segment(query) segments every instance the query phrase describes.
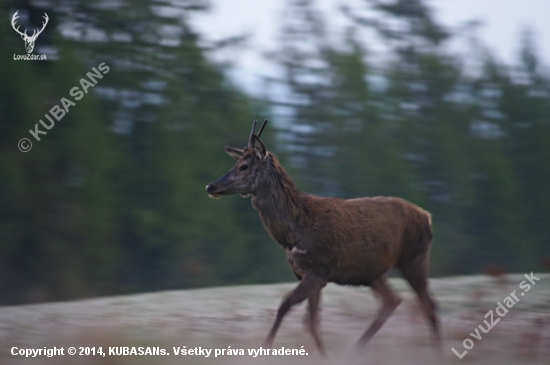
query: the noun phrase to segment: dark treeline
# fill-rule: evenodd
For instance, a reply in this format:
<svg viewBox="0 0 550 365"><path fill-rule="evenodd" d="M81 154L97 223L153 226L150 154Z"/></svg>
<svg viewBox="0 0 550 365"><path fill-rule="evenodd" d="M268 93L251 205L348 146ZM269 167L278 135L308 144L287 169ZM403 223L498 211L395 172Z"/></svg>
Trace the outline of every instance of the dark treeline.
<svg viewBox="0 0 550 365"><path fill-rule="evenodd" d="M448 44L460 34L441 27L423 1L368 2L364 5L376 10L372 19L355 10L343 9L351 21L343 41L336 45L327 34L321 17L310 0L292 0L281 23L282 45L274 54L285 72L281 80L272 80L288 90L287 100L262 101L242 92L226 78L224 66L211 62L207 56L223 47L239 47L230 40L205 46L188 21L195 12L208 10L203 0L117 2L116 1L7 1L0 10L0 122L0 305L177 288L292 280L281 249L268 237L248 200L232 196L216 201L207 198L203 187L227 170L233 162L223 151L223 145L244 146L251 121L275 114L269 132L264 133L266 145L280 155L301 189L314 193L339 196L394 195L408 199L433 212L435 237L432 273L438 275L482 272L489 265L499 265L510 271L540 271L542 259L549 254L550 231L544 225L550 218L550 138L550 78L539 61L533 39L526 34L517 66L502 64L481 47L473 47L467 57L452 53ZM48 54L48 61L14 61L13 54L25 54L24 43L7 20L18 10L20 28L39 29L45 11L50 21L37 41L34 54ZM64 98L76 103L55 125L36 141L30 132ZM110 68L79 101L69 91L102 63ZM373 60L364 34L383 38L388 50L383 63ZM20 152L16 142L27 137L34 143L31 152Z"/></svg>

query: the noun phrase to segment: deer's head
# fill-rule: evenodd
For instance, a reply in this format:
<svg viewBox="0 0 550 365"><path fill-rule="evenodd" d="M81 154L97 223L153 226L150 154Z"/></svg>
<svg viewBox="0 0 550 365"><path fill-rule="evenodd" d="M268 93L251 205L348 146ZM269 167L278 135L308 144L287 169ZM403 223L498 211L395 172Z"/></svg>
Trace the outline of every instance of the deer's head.
<svg viewBox="0 0 550 365"><path fill-rule="evenodd" d="M12 18L11 24L14 30L19 34L20 34L25 43L26 52L30 54L33 51L37 37L40 35L46 26L49 20L48 16L45 12L44 17L45 20L42 24L42 29L38 31L34 30L31 36L27 35L26 30L23 32L19 31L19 25L16 29L16 20L18 17L18 11L16 11Z"/></svg>
<svg viewBox="0 0 550 365"><path fill-rule="evenodd" d="M219 197L224 195L237 194L245 196L255 193L258 185L261 181L263 172L267 164L267 151L264 143L260 140L260 136L268 120L265 120L257 134L254 132L258 121L254 121L249 139L248 145L244 150L226 146L224 151L236 161L235 165L226 173L214 182L206 186L207 193L212 197Z"/></svg>

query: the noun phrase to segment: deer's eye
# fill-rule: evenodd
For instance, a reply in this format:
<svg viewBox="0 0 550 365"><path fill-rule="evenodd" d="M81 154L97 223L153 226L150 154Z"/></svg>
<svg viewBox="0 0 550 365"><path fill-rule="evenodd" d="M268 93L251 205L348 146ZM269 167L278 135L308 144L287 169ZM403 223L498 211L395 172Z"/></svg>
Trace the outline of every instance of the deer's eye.
<svg viewBox="0 0 550 365"><path fill-rule="evenodd" d="M247 164L243 164L245 165L242 165L239 167L239 171L244 171L248 169L248 165Z"/></svg>

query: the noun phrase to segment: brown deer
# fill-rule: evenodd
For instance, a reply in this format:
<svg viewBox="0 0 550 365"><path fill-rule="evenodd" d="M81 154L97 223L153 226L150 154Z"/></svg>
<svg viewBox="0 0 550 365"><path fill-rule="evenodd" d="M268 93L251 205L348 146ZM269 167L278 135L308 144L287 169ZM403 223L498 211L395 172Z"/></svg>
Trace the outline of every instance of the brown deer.
<svg viewBox="0 0 550 365"><path fill-rule="evenodd" d="M393 266L397 267L419 297L423 311L429 320L436 341L439 345L440 337L436 305L429 292L427 280L432 232L430 214L412 203L396 197L384 197L362 198L346 200L332 197L320 197L300 192L273 153L267 151L260 137L267 120L255 134L257 121L254 121L247 148L243 150L226 146L225 151L238 162L229 171L214 182L206 186L207 193L212 197L234 194L245 196L252 195L252 205L258 212L267 231L285 250L287 259L300 283L283 301L278 309L275 321L263 345L270 348L283 318L292 307L308 298L308 314L305 323L321 354L325 354L324 345L318 333L316 317L322 288L329 282L345 285L368 285L381 298L383 305L374 321L358 341L356 347L364 346L383 325L402 300L388 286L386 274Z"/></svg>

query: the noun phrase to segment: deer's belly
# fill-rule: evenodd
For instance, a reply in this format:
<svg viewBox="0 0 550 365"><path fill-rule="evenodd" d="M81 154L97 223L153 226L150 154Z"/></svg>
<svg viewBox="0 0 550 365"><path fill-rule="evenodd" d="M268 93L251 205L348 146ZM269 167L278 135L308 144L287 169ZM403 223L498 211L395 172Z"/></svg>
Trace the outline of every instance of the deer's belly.
<svg viewBox="0 0 550 365"><path fill-rule="evenodd" d="M347 260L339 260L330 272L328 279L328 281L344 285L369 285L371 281L385 274L395 263L395 258L391 255L386 255L379 253L374 257L370 255L352 257Z"/></svg>

